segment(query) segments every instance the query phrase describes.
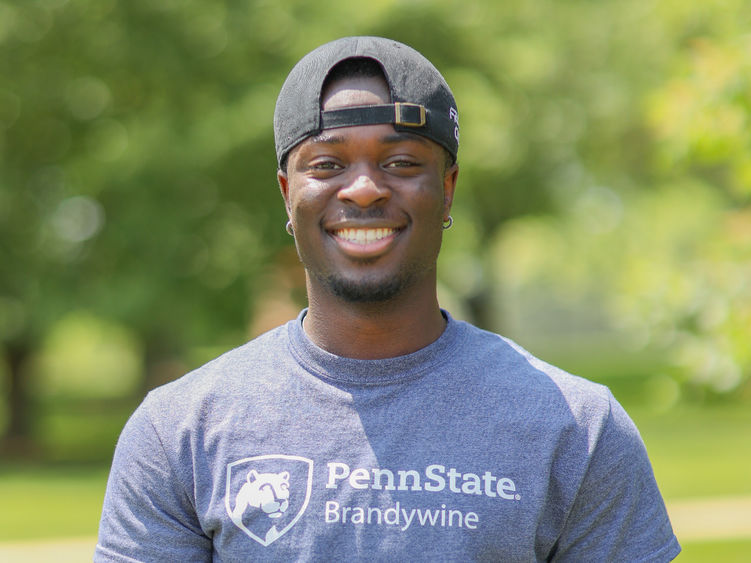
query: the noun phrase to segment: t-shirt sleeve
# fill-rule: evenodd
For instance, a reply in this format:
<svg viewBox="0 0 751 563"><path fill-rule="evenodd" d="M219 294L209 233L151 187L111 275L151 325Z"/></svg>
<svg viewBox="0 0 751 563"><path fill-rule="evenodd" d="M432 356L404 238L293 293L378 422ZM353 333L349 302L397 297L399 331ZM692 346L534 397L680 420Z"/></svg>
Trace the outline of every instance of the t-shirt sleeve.
<svg viewBox="0 0 751 563"><path fill-rule="evenodd" d="M142 405L132 416L124 428L117 445L107 486L94 562L171 561L210 561L212 552L211 541L201 530L192 500L191 487L182 479L167 457L161 440Z"/></svg>
<svg viewBox="0 0 751 563"><path fill-rule="evenodd" d="M617 401L609 394L610 408L608 418L596 444L587 470L555 550L553 561L648 561L652 562L671 561L681 550L672 529L663 500L657 486L644 444L634 424Z"/></svg>

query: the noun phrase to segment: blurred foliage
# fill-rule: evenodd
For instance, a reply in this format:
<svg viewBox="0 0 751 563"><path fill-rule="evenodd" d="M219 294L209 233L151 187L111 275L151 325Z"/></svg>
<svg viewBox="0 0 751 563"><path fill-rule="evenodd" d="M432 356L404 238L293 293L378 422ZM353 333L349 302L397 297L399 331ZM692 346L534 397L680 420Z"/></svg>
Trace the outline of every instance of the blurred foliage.
<svg viewBox="0 0 751 563"><path fill-rule="evenodd" d="M634 141L650 146L643 161L615 174L597 173L569 188L555 217L521 217L505 224L497 237L495 278L501 281L505 302L522 298L533 309L555 305L581 320L594 333L603 329L627 340L632 351L652 348L669 360L667 373L661 374L662 392L677 398L682 390L694 397L731 394L748 395L751 372L751 154L751 79L751 38L747 32L751 9L746 3L728 2L722 10L657 2L655 13L662 17L665 45L664 77L638 91L639 113L631 117L644 131ZM525 330L546 330L533 324Z"/></svg>
<svg viewBox="0 0 751 563"><path fill-rule="evenodd" d="M41 398L50 400L71 399L91 399L116 398L129 395L139 390L142 351L139 343L130 332L119 325L107 322L91 315L75 312L67 315L54 325L48 336L42 344L40 353L36 359L38 363L33 371L36 377L35 386Z"/></svg>
<svg viewBox="0 0 751 563"><path fill-rule="evenodd" d="M304 300L299 266L292 257L276 177L271 124L275 97L287 72L299 57L323 41L350 34L385 34L423 51L445 75L457 96L462 126L461 171L452 231L447 232L441 270L441 292L461 315L489 328L512 327L508 303L539 301L546 320L563 310L560 328L579 319L666 352L672 362L671 381L726 394L740 390L749 378L751 140L749 134L751 9L743 0L726 0L719 6L665 0L620 2L614 0L424 1L376 0L366 3L295 0L0 0L0 342L4 350L6 427L9 434L38 435L43 424L33 425L36 390L46 388L36 407L56 396L112 397L122 392L136 395L289 316ZM143 381L134 382L134 361L142 362Z"/></svg>
<svg viewBox="0 0 751 563"><path fill-rule="evenodd" d="M523 312L563 303L574 309L595 308L596 319L586 324L593 332L605 327L627 341L624 347L638 353L648 347L658 350L668 362L668 379L699 393L705 388L715 393L727 393L738 389L751 373L751 213L729 209L718 192L702 184L687 183L661 187L660 191L622 195L603 187L585 190L566 211L553 219L523 218L508 222L496 246L496 277L501 280L507 299L519 298L535 303L520 306Z"/></svg>

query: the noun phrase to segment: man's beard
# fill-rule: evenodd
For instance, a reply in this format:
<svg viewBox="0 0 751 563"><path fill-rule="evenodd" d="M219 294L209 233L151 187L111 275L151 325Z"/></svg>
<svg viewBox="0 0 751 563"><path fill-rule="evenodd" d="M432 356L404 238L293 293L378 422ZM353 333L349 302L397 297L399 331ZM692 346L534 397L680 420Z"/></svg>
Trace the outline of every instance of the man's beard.
<svg viewBox="0 0 751 563"><path fill-rule="evenodd" d="M332 294L350 303L381 303L389 300L397 296L403 289L407 285L402 277L398 276L394 276L387 280L360 280L356 281L350 280L340 277L335 274L331 274L321 281L328 287Z"/></svg>

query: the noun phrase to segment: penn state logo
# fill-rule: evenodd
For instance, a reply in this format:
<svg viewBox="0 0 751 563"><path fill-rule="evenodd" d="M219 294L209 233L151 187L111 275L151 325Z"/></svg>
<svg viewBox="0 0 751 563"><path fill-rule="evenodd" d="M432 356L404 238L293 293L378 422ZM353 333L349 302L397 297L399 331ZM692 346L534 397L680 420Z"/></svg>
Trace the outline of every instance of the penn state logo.
<svg viewBox="0 0 751 563"><path fill-rule="evenodd" d="M262 455L238 460L227 465L227 478L225 502L226 510L232 522L248 536L263 546L269 545L287 532L301 517L308 505L311 496L313 462L309 459L297 456L283 455Z"/></svg>

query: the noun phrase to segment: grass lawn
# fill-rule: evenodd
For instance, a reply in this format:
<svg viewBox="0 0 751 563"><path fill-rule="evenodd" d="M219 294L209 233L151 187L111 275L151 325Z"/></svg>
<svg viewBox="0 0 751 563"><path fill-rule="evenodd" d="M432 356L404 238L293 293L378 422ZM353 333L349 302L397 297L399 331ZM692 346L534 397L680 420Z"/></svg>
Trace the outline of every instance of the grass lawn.
<svg viewBox="0 0 751 563"><path fill-rule="evenodd" d="M646 409L630 408L630 412L641 432L648 449L658 483L668 504L673 500L708 497L751 496L751 480L748 475L751 464L751 404L727 404L702 407L680 406L662 413L652 412ZM751 537L710 541L695 541L689 538L681 538L677 530L683 549L679 562L748 562L751 551ZM741 516L751 522L751 513L747 512Z"/></svg>
<svg viewBox="0 0 751 563"><path fill-rule="evenodd" d="M667 412L657 413L636 409L629 409L645 441L661 491L666 499L694 497L751 495L751 480L748 475L751 464L751 404L729 404L724 406L694 407L678 407Z"/></svg>
<svg viewBox="0 0 751 563"><path fill-rule="evenodd" d="M751 539L744 539L740 540L711 541L699 542L682 542L683 550L676 561L682 563L712 563L716 562L729 563L748 563L751 550Z"/></svg>
<svg viewBox="0 0 751 563"><path fill-rule="evenodd" d="M108 471L106 467L68 467L2 466L0 470L0 496L3 508L0 512L0 541L96 535Z"/></svg>

